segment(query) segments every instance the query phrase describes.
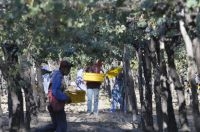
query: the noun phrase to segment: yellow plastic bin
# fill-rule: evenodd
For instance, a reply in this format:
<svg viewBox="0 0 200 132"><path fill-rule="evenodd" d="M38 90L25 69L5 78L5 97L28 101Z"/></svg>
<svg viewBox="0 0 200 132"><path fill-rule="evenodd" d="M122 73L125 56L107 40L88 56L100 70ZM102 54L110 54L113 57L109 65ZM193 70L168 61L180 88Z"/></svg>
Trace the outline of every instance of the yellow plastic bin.
<svg viewBox="0 0 200 132"><path fill-rule="evenodd" d="M85 102L85 98L86 92L83 90L76 90L74 91L65 91L66 94L71 98L72 102L70 103L80 103Z"/></svg>
<svg viewBox="0 0 200 132"><path fill-rule="evenodd" d="M85 72L83 75L83 79L86 81L90 81L99 82L103 82L104 81L104 77L105 75L101 73L91 73Z"/></svg>
<svg viewBox="0 0 200 132"><path fill-rule="evenodd" d="M112 69L107 72L106 75L109 77L107 78L112 78L118 76L121 71L122 71L122 67L118 67L113 69Z"/></svg>

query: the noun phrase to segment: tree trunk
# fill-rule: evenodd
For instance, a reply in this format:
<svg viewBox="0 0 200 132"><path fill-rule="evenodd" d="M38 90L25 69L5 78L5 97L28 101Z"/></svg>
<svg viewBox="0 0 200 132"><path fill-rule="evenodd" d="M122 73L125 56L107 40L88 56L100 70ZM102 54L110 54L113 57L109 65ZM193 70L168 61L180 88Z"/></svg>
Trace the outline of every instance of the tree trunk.
<svg viewBox="0 0 200 132"><path fill-rule="evenodd" d="M150 44L149 48L150 52L151 62L153 66L154 84L153 82L154 86L155 101L156 105L156 112L157 122L158 128L154 128L159 132L162 132L163 125L162 121L163 122L162 112L161 101L161 95L160 97L161 93L160 80L160 73L158 56L159 54L159 45L158 41L154 38L152 38ZM158 48L155 47L157 46Z"/></svg>
<svg viewBox="0 0 200 132"><path fill-rule="evenodd" d="M165 48L166 46L166 51L168 58L168 64L169 68L168 72L170 77L171 77L177 93L179 108L179 115L180 127L180 131L189 131L189 129L186 110L186 105L184 93L184 86L181 84L180 79L176 70L176 68L174 60L174 50L173 50L174 48L173 43L175 42L169 43L170 42L166 43Z"/></svg>
<svg viewBox="0 0 200 132"><path fill-rule="evenodd" d="M152 132L154 131L153 124L153 120L152 103L152 94L151 77L151 69L152 69L149 56L149 51L147 46L145 46L146 45L148 44L144 44L144 49L143 65L145 82L145 109L144 122L145 120L146 130L144 131L151 131L149 132L153 131Z"/></svg>
<svg viewBox="0 0 200 132"><path fill-rule="evenodd" d="M137 119L137 111L138 113L137 107L137 103L134 87L134 83L133 78L131 74L130 65L128 54L129 54L128 48L125 44L124 51L124 85L126 92L125 92L128 99L128 103L126 104L130 104L131 109L133 116L133 121L136 121Z"/></svg>
<svg viewBox="0 0 200 132"><path fill-rule="evenodd" d="M17 132L24 129L24 121L23 98L21 88L19 84L20 83L19 80L20 80L19 75L17 72L16 75L13 75L13 73L16 69L16 67L14 66L10 66L9 69L9 77L7 81L8 83L8 100L9 118L9 128L10 132Z"/></svg>
<svg viewBox="0 0 200 132"><path fill-rule="evenodd" d="M21 80L24 82L20 85L22 85L24 91L26 106L26 119L25 117L26 122L26 126L27 132L30 128L30 123L33 119L33 121L37 121L37 110L36 103L33 96L33 92L31 84L31 67L28 65L25 64L30 63L30 61L29 57L27 57L28 55L25 56L21 56L21 59L19 59L24 61L22 62L20 62L21 68L20 74L21 76L20 80Z"/></svg>
<svg viewBox="0 0 200 132"><path fill-rule="evenodd" d="M175 132L179 131L178 130L176 123L173 107L172 102L172 98L170 89L169 80L167 73L167 69L166 64L164 57L164 43L161 39L160 42L160 50L161 48L160 55L160 64L161 80L160 78L161 84L162 93L161 96L162 103L163 119L163 130L166 131L171 132L171 131Z"/></svg>
<svg viewBox="0 0 200 132"><path fill-rule="evenodd" d="M0 71L0 117L3 113L3 111L1 106L2 102L1 104L1 98L3 95L3 93L2 82L3 84L2 79L3 78L1 70Z"/></svg>
<svg viewBox="0 0 200 132"><path fill-rule="evenodd" d="M39 111L44 112L46 109L46 100L47 96L45 95L44 88L42 82L43 82L42 77L40 65L36 64L36 71L38 84L37 89L37 93L39 97Z"/></svg>
<svg viewBox="0 0 200 132"><path fill-rule="evenodd" d="M18 61L18 56L14 56L13 54L10 54L6 48L6 45L3 45L2 48L4 51L4 56L6 59L6 61L2 60L1 59L1 63L0 67L3 77L6 81L8 86L8 101L9 119L9 130L10 132L14 132L23 131L25 127L24 125L24 121L23 98L20 84L22 83L21 79L20 78L20 74L18 64L19 66L17 59ZM17 45L14 43L10 44L14 50L15 47L17 50Z"/></svg>
<svg viewBox="0 0 200 132"><path fill-rule="evenodd" d="M129 71L128 73L129 75L128 76L129 80L128 78L128 84L127 85L129 88L130 94L130 98L129 98L131 103L133 115L133 121L137 120L136 119L136 115L138 114L137 101L135 90L135 87L133 77L131 73L131 71Z"/></svg>
<svg viewBox="0 0 200 132"><path fill-rule="evenodd" d="M29 73L30 75L29 80L30 78L31 87L30 88L32 89L33 93L32 93L36 107L37 107L37 112L39 108L39 100L40 96L39 98L39 93L37 89L37 85L36 81L37 83L36 76L37 78L35 67L34 62L32 62L33 64L34 65L29 68L27 68L27 71L29 71L28 75Z"/></svg>
<svg viewBox="0 0 200 132"><path fill-rule="evenodd" d="M141 112L141 121L142 129L145 130L144 115L145 108L144 97L144 81L143 74L142 61L143 55L142 50L143 49L139 48L137 54L138 52L137 56L139 64L138 67L138 80L139 92L140 96Z"/></svg>
<svg viewBox="0 0 200 132"><path fill-rule="evenodd" d="M0 117L3 113L3 111L1 105L1 100L2 94L2 90L0 88L0 97L1 95L0 100Z"/></svg>
<svg viewBox="0 0 200 132"><path fill-rule="evenodd" d="M200 119L199 106L197 90L197 86L195 80L195 73L197 73L198 69L196 63L195 64L195 59L193 49L192 42L184 26L184 22L181 20L179 21L180 29L181 33L186 46L187 55L188 63L188 75L189 81L191 88L192 94L192 98L193 118L195 126L196 131L198 132L200 129L200 124L199 126Z"/></svg>
<svg viewBox="0 0 200 132"><path fill-rule="evenodd" d="M200 39L196 37L196 38L193 39L193 49L195 61L196 62L198 75L200 75Z"/></svg>

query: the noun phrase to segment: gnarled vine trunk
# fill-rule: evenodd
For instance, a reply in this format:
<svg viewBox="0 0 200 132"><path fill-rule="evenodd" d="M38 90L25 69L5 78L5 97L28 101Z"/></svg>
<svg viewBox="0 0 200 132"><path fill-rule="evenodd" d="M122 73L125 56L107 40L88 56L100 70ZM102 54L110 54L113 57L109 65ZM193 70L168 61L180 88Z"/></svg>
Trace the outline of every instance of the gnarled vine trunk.
<svg viewBox="0 0 200 132"><path fill-rule="evenodd" d="M200 119L199 106L197 90L197 87L195 79L195 75L198 71L198 68L196 68L200 65L197 66L195 61L194 50L193 44L196 45L197 43L192 43L192 42L184 26L184 23L181 19L179 22L181 34L182 34L183 39L185 43L187 53L188 65L188 76L189 80L188 80L190 84L192 93L192 102L193 118L194 122L196 131L199 131L200 129L200 124L199 126Z"/></svg>
<svg viewBox="0 0 200 132"><path fill-rule="evenodd" d="M145 108L144 93L144 86L145 88L144 84L143 71L142 65L143 51L141 48L138 48L137 51L137 56L139 64L138 67L138 79L139 93L140 97L141 111L141 121L142 129L145 130L144 116Z"/></svg>
<svg viewBox="0 0 200 132"><path fill-rule="evenodd" d="M124 72L124 81L125 95L127 99L127 103L125 104L129 104L128 106L130 105L133 116L133 121L137 120L137 112L138 114L137 106L136 93L135 95L134 83L133 78L131 74L130 64L129 60L130 62L128 55L129 53L128 48L125 44L124 51L124 70L123 68Z"/></svg>
<svg viewBox="0 0 200 132"><path fill-rule="evenodd" d="M170 88L169 79L167 72L166 61L165 63L164 54L164 46L163 37L160 41L160 67L161 77L160 75L162 93L161 94L162 105L163 117L163 131L167 131L172 132L170 131L177 132L178 130L175 118L174 111L172 103L172 97Z"/></svg>
<svg viewBox="0 0 200 132"><path fill-rule="evenodd" d="M165 48L168 58L168 67L169 65L168 70L169 76L171 77L177 93L179 109L179 115L180 127L180 131L189 131L189 129L186 110L186 105L184 93L184 88L180 81L178 74L176 70L176 68L174 60L174 50L175 42L174 44L175 39L173 39L173 40L174 41L170 42L165 43Z"/></svg>
<svg viewBox="0 0 200 132"><path fill-rule="evenodd" d="M154 84L153 82L154 86L155 101L156 105L156 111L158 130L156 131L161 132L162 132L163 126L163 122L162 124L163 120L161 102L161 93L160 80L159 57L159 43L157 39L155 38L151 38L150 45L149 43L149 47L151 62L153 66Z"/></svg>
<svg viewBox="0 0 200 132"><path fill-rule="evenodd" d="M25 55L27 56L22 56L20 57L21 63L20 61L21 69L20 73L21 77L21 79L23 82L21 85L22 89L23 88L25 99L26 113L25 119L26 123L26 129L29 130L30 128L30 124L32 120L37 122L37 110L36 103L34 98L35 98L33 94L33 91L31 83L32 76L31 75L31 66L27 64L31 63L31 61L29 57L29 55Z"/></svg>
<svg viewBox="0 0 200 132"><path fill-rule="evenodd" d="M21 78L20 80L19 72L16 71L16 66L14 65L10 65L7 72L8 76L7 80L6 80L8 84L8 101L9 119L9 130L12 132L17 132L21 130L25 129L24 123L24 119L23 102L23 98L20 83Z"/></svg>
<svg viewBox="0 0 200 132"><path fill-rule="evenodd" d="M145 116L144 120L145 118L146 131L154 131L153 124L153 119L152 102L152 88L151 81L152 77L151 72L152 68L151 63L149 56L150 56L149 53L148 47L147 45L149 44L144 43L144 51L143 55L144 53L143 60L143 66L144 72L143 70L145 81L145 113L144 118Z"/></svg>
<svg viewBox="0 0 200 132"><path fill-rule="evenodd" d="M3 78L1 70L0 71L0 117L3 113L3 111L1 105L2 104L1 101L2 103L1 98L3 95L3 90L2 85L3 81L2 83L2 78Z"/></svg>

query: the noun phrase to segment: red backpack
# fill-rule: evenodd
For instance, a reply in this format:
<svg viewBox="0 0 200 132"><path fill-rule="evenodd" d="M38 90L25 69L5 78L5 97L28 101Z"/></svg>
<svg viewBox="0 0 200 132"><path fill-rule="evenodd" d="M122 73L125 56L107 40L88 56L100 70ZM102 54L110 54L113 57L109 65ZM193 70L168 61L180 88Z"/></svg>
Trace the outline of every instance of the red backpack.
<svg viewBox="0 0 200 132"><path fill-rule="evenodd" d="M48 99L50 104L53 109L53 111L55 111L56 112L61 110L64 109L65 103L66 102L61 102L57 100L55 96L53 95L52 90L52 83L50 83L48 93Z"/></svg>

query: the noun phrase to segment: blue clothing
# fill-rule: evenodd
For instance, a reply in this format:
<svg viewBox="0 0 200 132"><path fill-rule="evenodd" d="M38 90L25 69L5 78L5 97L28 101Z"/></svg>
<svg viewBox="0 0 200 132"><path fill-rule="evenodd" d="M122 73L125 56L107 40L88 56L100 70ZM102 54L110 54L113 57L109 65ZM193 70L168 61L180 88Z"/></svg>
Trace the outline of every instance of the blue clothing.
<svg viewBox="0 0 200 132"><path fill-rule="evenodd" d="M67 126L66 115L64 109L63 110L58 112L54 112L51 106L49 104L48 109L51 116L52 124L49 124L43 127L36 130L35 132L67 132Z"/></svg>
<svg viewBox="0 0 200 132"><path fill-rule="evenodd" d="M62 84L63 76L60 70L57 70L53 73L51 81L52 85L52 93L56 98L58 101L66 101L70 98L65 94L64 95L62 88L61 90Z"/></svg>
<svg viewBox="0 0 200 132"><path fill-rule="evenodd" d="M50 114L52 120L52 124L47 125L44 127L37 130L35 131L38 132L67 132L67 124L66 115L64 110L64 106L61 110L57 111L53 111L53 109L51 105L49 103L48 108L48 110ZM51 80L50 86L52 90L52 93L58 101L63 101L65 102L70 100L70 98L64 93L63 92L64 89L61 88L63 87L62 85L63 75L60 70L55 70L53 74Z"/></svg>
<svg viewBox="0 0 200 132"><path fill-rule="evenodd" d="M121 96L120 89L119 90L119 85L117 84L115 84L113 89L112 90L112 94L111 92L112 96L111 108L111 112L115 112L117 108L118 103L121 104L120 100Z"/></svg>
<svg viewBox="0 0 200 132"><path fill-rule="evenodd" d="M98 114L98 109L99 95L99 88L88 88L87 91L87 112L90 113L95 112L93 113ZM93 111L92 108L92 101L93 102L94 106L93 104ZM94 103L92 100L94 99Z"/></svg>
<svg viewBox="0 0 200 132"><path fill-rule="evenodd" d="M114 87L113 87L111 95L112 95L111 108L111 112L115 112L116 111L118 104L120 107L121 110L123 100L122 97L122 79L118 77L117 77L115 81Z"/></svg>

